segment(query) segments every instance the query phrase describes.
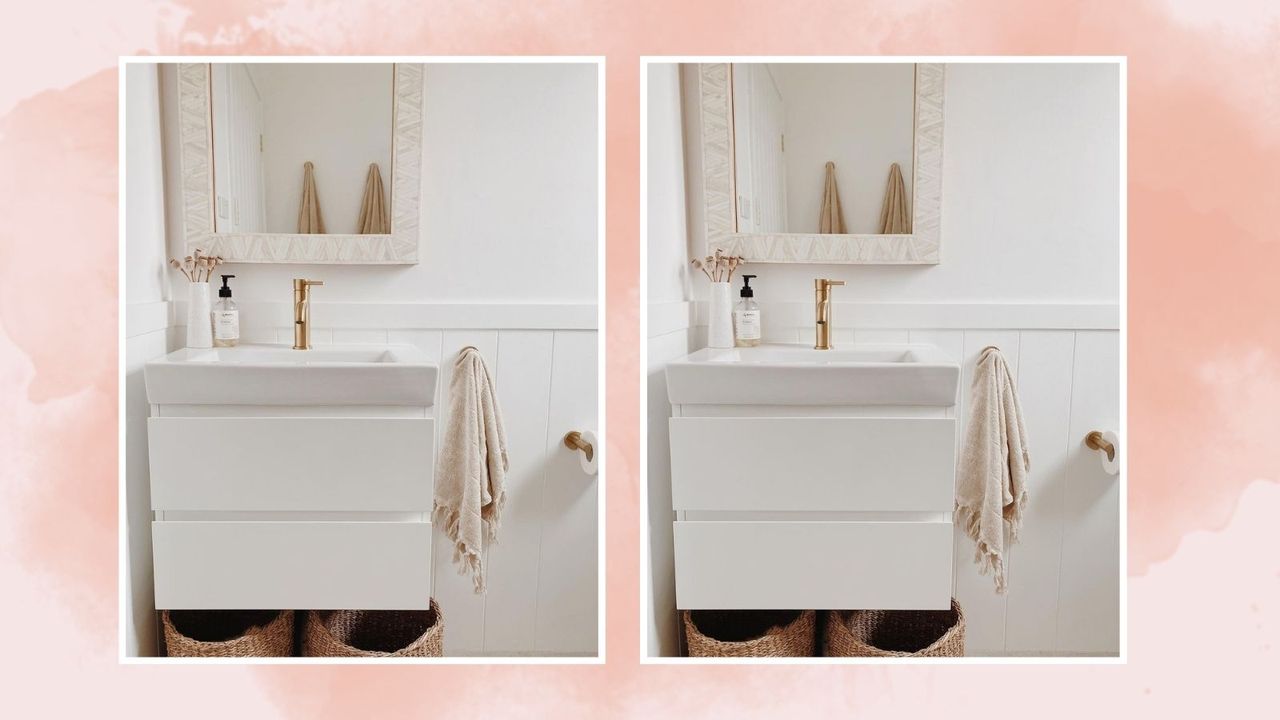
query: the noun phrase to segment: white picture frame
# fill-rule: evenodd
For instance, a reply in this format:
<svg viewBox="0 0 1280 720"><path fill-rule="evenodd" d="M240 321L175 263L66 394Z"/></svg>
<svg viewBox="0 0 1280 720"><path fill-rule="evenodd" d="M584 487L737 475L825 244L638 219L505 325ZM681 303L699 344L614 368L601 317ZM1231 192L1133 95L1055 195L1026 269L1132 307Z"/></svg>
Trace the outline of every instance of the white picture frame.
<svg viewBox="0 0 1280 720"><path fill-rule="evenodd" d="M390 198L391 232L387 234L368 234L224 233L215 231L211 88L211 71L209 63L183 63L178 66L179 125L184 244L188 255L195 249L238 263L375 264L417 264L420 250L420 213L423 135L424 68L422 64L400 63L394 64L392 160Z"/></svg>
<svg viewBox="0 0 1280 720"><path fill-rule="evenodd" d="M938 264L942 258L940 245L945 65L940 63L916 63L915 73L914 133L911 234L816 234L806 233L762 234L737 232L734 178L734 143L731 63L703 63L697 69L701 124L701 141L706 248L709 255L718 250L757 263L873 264L922 265Z"/></svg>

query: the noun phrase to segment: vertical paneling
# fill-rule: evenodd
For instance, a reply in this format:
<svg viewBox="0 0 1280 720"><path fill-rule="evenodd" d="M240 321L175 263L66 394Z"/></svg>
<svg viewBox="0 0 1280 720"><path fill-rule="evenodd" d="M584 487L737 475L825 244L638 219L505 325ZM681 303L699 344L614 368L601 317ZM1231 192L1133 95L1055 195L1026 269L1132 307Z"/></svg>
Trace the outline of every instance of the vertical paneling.
<svg viewBox="0 0 1280 720"><path fill-rule="evenodd" d="M433 545L434 594L447 620L447 631L444 638L446 655L478 655L484 650L485 597L474 593L473 583L470 575L459 575L457 566L453 562L454 545L437 525ZM445 331L442 336L442 341L436 409L437 417L437 449L442 447L449 405L449 389L453 374L453 362L459 350L468 345L475 346L485 358L491 372L501 372L497 366L499 339L498 331Z"/></svg>
<svg viewBox="0 0 1280 720"><path fill-rule="evenodd" d="M500 335L496 382L508 445L509 469L506 478L506 498L498 540L488 552L487 593L485 602L484 649L486 653L519 654L533 652L542 524L544 520L557 521L543 516L543 485L548 449L546 444L553 345L553 333L536 331L502 331Z"/></svg>
<svg viewBox="0 0 1280 720"><path fill-rule="evenodd" d="M958 330L913 330L909 330L908 341L912 343L920 343L934 345L948 357L960 364L964 350L964 331ZM958 390L957 405L946 410L946 417L961 417L960 411L967 389L962 379Z"/></svg>
<svg viewBox="0 0 1280 720"><path fill-rule="evenodd" d="M337 343L366 344L385 344L388 340L387 331L382 329L348 329L334 328L332 332L332 342Z"/></svg>
<svg viewBox="0 0 1280 720"><path fill-rule="evenodd" d="M1119 477L1105 474L1096 452L1083 445L1083 437L1091 430L1119 429L1119 335L1112 332L1078 332L1076 339L1065 495L1065 515L1069 520L1063 532L1056 649L1065 652L1092 653L1114 651L1118 646L1119 624Z"/></svg>
<svg viewBox="0 0 1280 720"><path fill-rule="evenodd" d="M970 653L985 654L1002 651L1004 647L1006 596L995 594L993 577L981 575L974 561L974 544L959 526L955 528L955 595L964 608L967 620L966 645ZM971 412L969 390L978 356L986 346L993 345L1000 348L1015 376L1019 365L1019 331L982 330L978 331L965 331L960 391L960 416L959 442L963 443ZM1006 569L1013 565L1006 556ZM962 459L957 453L957 463Z"/></svg>
<svg viewBox="0 0 1280 720"><path fill-rule="evenodd" d="M411 330L388 330L388 340L389 344L406 344L415 346L431 361L435 362L443 370L443 364L441 360L441 346L443 333L439 330L425 330L413 329ZM438 408L442 403L441 397L437 395L436 404Z"/></svg>
<svg viewBox="0 0 1280 720"><path fill-rule="evenodd" d="M1063 527L1065 522L1064 497L1068 456L1067 439L1071 406L1075 333L1070 331L1024 331L1021 335L1017 386L1028 434L1031 469L1028 485L1028 499L1020 541L1009 549L1010 563L1004 650L1011 653L1031 653L1053 647L1058 604L1059 570Z"/></svg>
<svg viewBox="0 0 1280 720"><path fill-rule="evenodd" d="M582 473L576 453L564 448L560 440L569 429L598 431L597 404L597 341L595 332L556 331L555 335L546 445L548 449L545 478L539 587L537 593L536 650L542 653L594 653L597 648L597 555L598 551L597 516L598 477Z"/></svg>

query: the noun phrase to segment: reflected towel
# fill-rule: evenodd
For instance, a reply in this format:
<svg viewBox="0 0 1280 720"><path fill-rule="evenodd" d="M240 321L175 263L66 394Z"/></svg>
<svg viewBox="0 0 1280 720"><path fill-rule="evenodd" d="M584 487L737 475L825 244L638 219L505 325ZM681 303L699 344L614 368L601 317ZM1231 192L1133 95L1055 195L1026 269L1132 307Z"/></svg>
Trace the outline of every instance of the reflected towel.
<svg viewBox="0 0 1280 720"><path fill-rule="evenodd" d="M1004 357L997 348L989 347L982 351L975 367L971 389L970 413L957 471L955 520L976 543L975 560L982 575L994 572L996 593L1004 593L1006 589L1005 560L1005 528L1009 531L1010 543L1018 539L1027 498L1027 479L1029 468L1026 432L1013 378Z"/></svg>
<svg viewBox="0 0 1280 720"><path fill-rule="evenodd" d="M505 496L504 483L508 467L507 444L494 383L482 356L475 348L464 348L455 359L449 391L449 408L443 440L438 456L432 520L454 544L453 560L461 576L470 573L477 595L485 592L485 582L483 562L485 544L496 541Z"/></svg>
<svg viewBox="0 0 1280 720"><path fill-rule="evenodd" d="M303 189L298 218L297 232L301 234L324 234L326 231L319 203L315 180L314 167L313 162L307 161L304 165Z"/></svg>
<svg viewBox="0 0 1280 720"><path fill-rule="evenodd" d="M843 234L847 233L837 187L834 163L829 161L825 166L826 173L819 226L819 234Z"/></svg>
<svg viewBox="0 0 1280 720"><path fill-rule="evenodd" d="M880 218L879 229L879 234L911 234L911 224L904 182L900 168L897 163L892 163L890 169Z"/></svg>
<svg viewBox="0 0 1280 720"><path fill-rule="evenodd" d="M390 225L387 213L382 179L377 163L370 163L359 216L357 233L362 234L388 234Z"/></svg>

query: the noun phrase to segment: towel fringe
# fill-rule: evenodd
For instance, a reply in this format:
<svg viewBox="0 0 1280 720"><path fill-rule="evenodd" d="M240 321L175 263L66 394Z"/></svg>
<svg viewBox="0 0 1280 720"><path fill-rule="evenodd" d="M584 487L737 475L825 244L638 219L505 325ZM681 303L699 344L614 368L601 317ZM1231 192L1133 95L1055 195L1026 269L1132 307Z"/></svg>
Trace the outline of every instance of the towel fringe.
<svg viewBox="0 0 1280 720"><path fill-rule="evenodd" d="M976 508L957 505L954 514L956 522L960 525L967 536L975 542L975 550L974 559L980 575L986 576L994 573L996 594L1004 594L1006 590L1006 578L1003 559L1001 553L992 549L988 543L980 539L981 527L980 514ZM1004 525L1011 526L1011 522L1007 518ZM1025 495L1018 501L1025 504Z"/></svg>
<svg viewBox="0 0 1280 720"><path fill-rule="evenodd" d="M472 575L475 594L482 594L486 592L483 559L481 551L470 547L463 541L459 539L461 519L461 513L455 508L451 508L437 504L432 511L432 520L454 543L453 562L457 567L458 575ZM486 539L493 540L492 535L496 534L496 526L491 526L488 521L484 522Z"/></svg>

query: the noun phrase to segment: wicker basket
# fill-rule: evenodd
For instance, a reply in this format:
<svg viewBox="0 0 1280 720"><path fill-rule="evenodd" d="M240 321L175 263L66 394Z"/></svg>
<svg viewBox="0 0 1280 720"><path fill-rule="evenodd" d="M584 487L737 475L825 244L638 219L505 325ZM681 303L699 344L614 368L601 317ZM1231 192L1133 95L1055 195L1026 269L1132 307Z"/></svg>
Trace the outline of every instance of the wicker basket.
<svg viewBox="0 0 1280 720"><path fill-rule="evenodd" d="M212 610L167 610L162 613L162 621L166 655L173 657L287 657L292 655L293 645L294 611Z"/></svg>
<svg viewBox="0 0 1280 720"><path fill-rule="evenodd" d="M806 657L814 655L816 642L815 611L700 610L682 612L689 657Z"/></svg>
<svg viewBox="0 0 1280 720"><path fill-rule="evenodd" d="M354 610L308 611L303 639L302 654L309 657L441 657L443 652L443 618L438 604L432 598L429 610L398 611L382 610Z"/></svg>
<svg viewBox="0 0 1280 720"><path fill-rule="evenodd" d="M950 610L928 611L896 611L874 610L828 611L825 620L824 655L834 657L959 657L964 655L965 620L960 604L953 598Z"/></svg>

